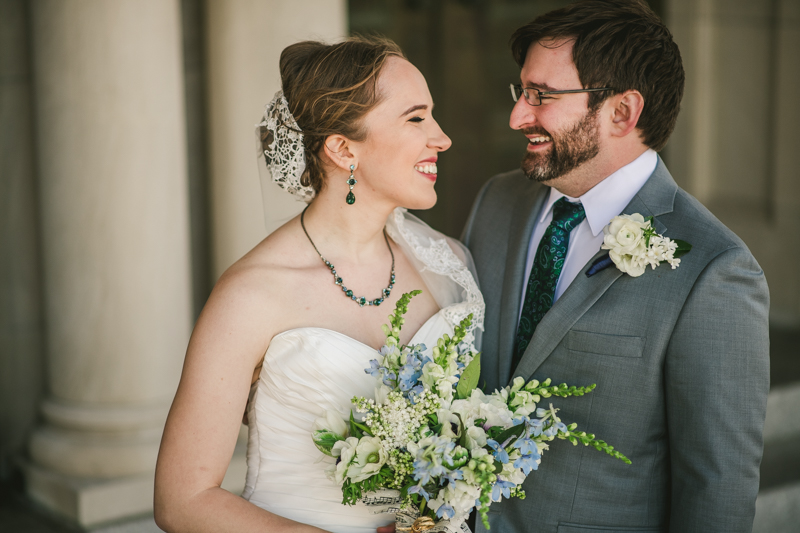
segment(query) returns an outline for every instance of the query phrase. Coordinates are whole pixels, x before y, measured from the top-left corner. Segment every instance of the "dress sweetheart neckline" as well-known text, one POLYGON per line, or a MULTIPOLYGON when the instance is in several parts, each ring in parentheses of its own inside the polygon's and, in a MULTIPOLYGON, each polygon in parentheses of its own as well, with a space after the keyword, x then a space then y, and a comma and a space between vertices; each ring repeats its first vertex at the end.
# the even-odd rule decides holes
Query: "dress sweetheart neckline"
MULTIPOLYGON (((272 342, 279 338, 292 333, 296 333, 305 330, 315 330, 334 334, 352 341, 357 344, 376 352, 380 350, 339 331, 323 327, 311 326, 302 326, 283 331, 275 335, 266 351, 265 356, 269 351, 272 346, 272 342)), ((413 344, 413 342, 422 330, 436 317, 441 314, 443 309, 440 309, 426 320, 417 330, 407 344, 413 344)))

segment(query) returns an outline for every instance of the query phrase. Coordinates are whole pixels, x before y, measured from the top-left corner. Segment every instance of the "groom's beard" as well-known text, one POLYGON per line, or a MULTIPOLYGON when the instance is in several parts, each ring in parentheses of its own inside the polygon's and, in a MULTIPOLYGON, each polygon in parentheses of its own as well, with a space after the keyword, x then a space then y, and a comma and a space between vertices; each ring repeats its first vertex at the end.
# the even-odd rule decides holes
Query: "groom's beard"
POLYGON ((580 121, 567 131, 557 134, 552 134, 541 128, 529 128, 521 130, 527 135, 546 135, 550 137, 553 143, 551 149, 545 153, 527 152, 522 162, 522 170, 529 179, 541 182, 545 182, 565 175, 598 155, 599 151, 598 131, 599 127, 597 119, 599 109, 590 110, 580 121))

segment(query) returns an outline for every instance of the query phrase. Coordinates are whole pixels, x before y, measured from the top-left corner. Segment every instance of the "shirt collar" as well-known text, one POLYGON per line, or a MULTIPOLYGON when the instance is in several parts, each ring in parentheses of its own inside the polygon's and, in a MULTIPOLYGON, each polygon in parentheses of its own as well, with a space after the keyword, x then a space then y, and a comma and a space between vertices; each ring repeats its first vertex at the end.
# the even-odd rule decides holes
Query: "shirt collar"
POLYGON ((568 197, 551 187, 549 196, 539 219, 539 223, 543 223, 546 217, 550 214, 553 204, 562 197, 573 203, 579 202, 583 205, 586 215, 586 219, 594 236, 598 236, 614 217, 620 214, 642 187, 655 170, 658 160, 657 153, 650 148, 632 162, 619 169, 596 185, 579 198, 568 197))

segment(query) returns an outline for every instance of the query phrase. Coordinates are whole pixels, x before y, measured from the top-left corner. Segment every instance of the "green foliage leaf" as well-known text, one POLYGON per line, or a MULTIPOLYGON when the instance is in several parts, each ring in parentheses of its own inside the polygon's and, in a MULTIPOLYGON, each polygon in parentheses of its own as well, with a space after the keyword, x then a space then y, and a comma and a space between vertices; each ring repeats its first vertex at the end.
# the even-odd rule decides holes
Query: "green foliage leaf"
POLYGON ((692 250, 692 245, 685 241, 676 239, 673 241, 677 244, 677 248, 674 254, 674 258, 679 258, 687 253, 692 250))
POLYGON ((525 424, 519 424, 519 425, 508 428, 499 433, 495 439, 498 443, 503 444, 507 440, 512 437, 519 437, 524 432, 525 428, 525 424))
POLYGON ((354 417, 353 412, 351 410, 349 423, 350 427, 350 436, 352 436, 359 439, 363 437, 364 434, 371 435, 369 428, 365 425, 356 421, 354 417))
POLYGON ((313 441, 316 447, 323 453, 329 456, 333 457, 331 450, 335 443, 344 439, 337 434, 328 430, 319 430, 313 433, 313 441))
POLYGON ((494 473, 496 474, 502 472, 503 468, 503 464, 499 461, 495 459, 493 463, 494 469, 494 473))
POLYGON ((477 353, 461 374, 456 390, 456 397, 459 399, 465 399, 469 397, 478 384, 480 375, 480 353, 477 353))

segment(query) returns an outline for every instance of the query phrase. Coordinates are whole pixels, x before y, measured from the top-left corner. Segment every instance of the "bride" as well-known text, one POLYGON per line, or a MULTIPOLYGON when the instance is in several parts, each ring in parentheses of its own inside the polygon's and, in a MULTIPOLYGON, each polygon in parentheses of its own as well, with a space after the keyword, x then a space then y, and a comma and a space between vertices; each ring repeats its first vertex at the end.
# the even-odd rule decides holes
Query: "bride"
POLYGON ((261 157, 278 185, 310 202, 303 213, 274 232, 231 267, 218 281, 197 323, 187 351, 181 380, 165 427, 156 471, 155 516, 158 526, 169 532, 370 532, 393 522, 393 514, 374 514, 362 504, 343 506, 341 489, 323 473, 334 460, 321 454, 310 439, 313 421, 332 408, 346 418, 353 395, 372 395, 376 380, 363 371, 386 339, 381 328, 401 294, 422 288, 409 307, 401 335, 402 343, 427 343, 429 347, 470 312, 481 329, 484 302, 471 272, 468 252, 458 243, 431 229, 404 210, 432 208, 436 201, 437 156, 452 144, 432 116, 433 103, 425 79, 393 42, 376 38, 352 38, 334 45, 302 41, 283 50, 280 62, 282 89, 270 104, 260 127, 261 157), (246 489, 241 498, 219 488, 234 448, 243 412, 249 428, 246 489))

